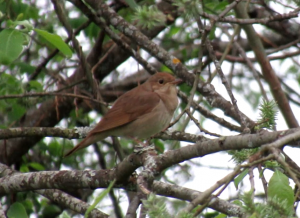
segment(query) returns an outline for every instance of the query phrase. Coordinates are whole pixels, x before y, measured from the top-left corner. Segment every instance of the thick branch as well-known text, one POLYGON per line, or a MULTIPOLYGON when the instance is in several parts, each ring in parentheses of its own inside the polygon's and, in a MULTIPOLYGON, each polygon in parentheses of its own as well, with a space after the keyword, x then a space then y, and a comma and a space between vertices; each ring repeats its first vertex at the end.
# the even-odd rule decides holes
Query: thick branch
MULTIPOLYGON (((278 79, 267 57, 263 46, 252 25, 243 25, 242 27, 245 31, 249 40, 252 41, 251 46, 259 63, 261 67, 264 78, 268 83, 273 96, 277 103, 287 123, 290 128, 295 128, 299 126, 297 121, 292 111, 287 98, 281 87, 280 81, 278 79)), ((236 8, 235 12, 239 18, 247 19, 248 16, 245 3, 241 2, 236 8)))
MULTIPOLYGON (((2 177, 0 180, 0 194, 5 194, 15 192, 40 189, 65 188, 103 188, 108 186, 110 181, 117 179, 116 187, 123 187, 128 183, 127 178, 139 167, 143 164, 142 155, 135 154, 131 154, 114 168, 110 170, 106 170, 62 171, 50 171, 27 173, 2 177)), ((202 157, 206 155, 222 151, 236 149, 247 149, 259 147, 263 145, 284 137, 292 133, 299 132, 300 128, 283 131, 274 132, 262 131, 260 133, 254 134, 231 136, 200 142, 174 150, 170 150, 158 156, 152 158, 156 165, 156 170, 161 171, 171 166, 193 158, 202 157)), ((291 137, 292 138, 287 137, 290 143, 294 142, 299 143, 299 138, 291 137)))

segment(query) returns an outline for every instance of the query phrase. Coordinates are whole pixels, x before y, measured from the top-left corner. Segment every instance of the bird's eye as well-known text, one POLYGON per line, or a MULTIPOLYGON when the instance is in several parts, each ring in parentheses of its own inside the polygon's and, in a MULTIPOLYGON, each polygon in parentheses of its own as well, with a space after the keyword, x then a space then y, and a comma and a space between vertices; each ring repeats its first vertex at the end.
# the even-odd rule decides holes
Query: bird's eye
POLYGON ((163 78, 162 80, 161 78, 158 82, 161 84, 165 83, 164 82, 163 78))

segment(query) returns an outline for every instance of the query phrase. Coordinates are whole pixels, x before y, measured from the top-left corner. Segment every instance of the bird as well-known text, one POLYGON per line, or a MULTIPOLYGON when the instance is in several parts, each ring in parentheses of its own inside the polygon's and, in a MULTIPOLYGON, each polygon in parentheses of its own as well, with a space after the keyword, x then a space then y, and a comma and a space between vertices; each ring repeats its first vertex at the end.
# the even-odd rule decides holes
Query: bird
POLYGON ((141 139, 146 139, 168 128, 168 126, 178 105, 177 91, 176 86, 182 82, 182 79, 177 79, 169 73, 163 72, 158 72, 153 75, 145 82, 120 96, 96 126, 88 133, 87 137, 64 155, 66 157, 81 149, 104 139, 109 136, 117 136, 141 139))

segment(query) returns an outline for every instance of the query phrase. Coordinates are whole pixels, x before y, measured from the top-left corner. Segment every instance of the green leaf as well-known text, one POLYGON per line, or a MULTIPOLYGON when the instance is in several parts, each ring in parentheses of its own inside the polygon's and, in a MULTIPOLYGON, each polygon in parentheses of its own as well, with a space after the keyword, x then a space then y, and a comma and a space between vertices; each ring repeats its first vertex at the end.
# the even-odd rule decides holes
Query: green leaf
POLYGON ((216 26, 212 26, 214 27, 210 30, 209 35, 209 39, 212 40, 216 38, 215 34, 216 28, 216 26))
POLYGON ((25 114, 26 110, 25 108, 17 104, 14 104, 12 108, 12 110, 9 114, 9 118, 12 120, 17 120, 19 119, 25 114))
POLYGON ((65 211, 58 217, 61 218, 72 218, 72 217, 68 215, 66 211, 65 211))
POLYGON ((9 20, 8 23, 8 25, 12 28, 14 28, 19 25, 23 26, 23 29, 21 29, 18 31, 24 32, 28 32, 32 30, 33 30, 34 27, 28 20, 16 21, 9 20))
POLYGON ((276 169, 276 167, 278 171, 278 168, 281 169, 280 167, 282 166, 276 161, 266 161, 265 164, 265 168, 270 169, 276 169))
POLYGON ((39 92, 43 90, 43 86, 37 81, 29 81, 30 89, 30 90, 34 90, 39 92))
MULTIPOLYGON (((207 212, 204 214, 203 215, 204 218, 214 218, 218 216, 219 214, 220 216, 219 212, 215 211, 211 211, 213 212, 207 212)), ((221 218, 225 217, 223 216, 221 216, 221 218)), ((194 212, 198 211, 196 210, 197 211, 192 211, 194 212)), ((194 217, 193 215, 192 217, 194 217)))
POLYGON ((34 31, 36 32, 45 39, 49 42, 65 55, 69 58, 72 56, 72 51, 68 45, 61 39, 61 37, 55 34, 52 34, 46 31, 40 29, 36 29, 35 27, 34 31))
POLYGON ((171 26, 171 28, 169 32, 170 35, 172 36, 176 34, 181 30, 183 30, 179 27, 173 26, 171 26))
POLYGON ((276 170, 271 178, 269 182, 268 189, 268 198, 270 198, 271 199, 276 197, 277 198, 281 201, 287 200, 287 206, 288 208, 292 208, 294 203, 294 195, 293 190, 289 185, 289 181, 288 177, 284 175, 284 174, 277 170, 276 170))
POLYGON ((99 30, 99 26, 94 23, 91 23, 88 27, 84 29, 84 32, 86 36, 90 38, 90 39, 95 38, 98 36, 99 30))
POLYGON ((257 213, 255 212, 250 216, 248 217, 251 218, 258 218, 259 217, 257 213))
POLYGON ((248 174, 249 170, 250 169, 245 169, 242 173, 238 174, 240 175, 238 176, 234 179, 234 184, 236 188, 237 190, 238 188, 239 183, 244 179, 244 177, 248 174))
POLYGON ((89 214, 97 205, 110 191, 114 185, 115 184, 115 180, 111 182, 110 183, 109 187, 102 192, 101 193, 95 200, 93 204, 88 208, 85 214, 85 218, 86 218, 90 215, 89 214))
POLYGON ((184 83, 180 85, 179 88, 181 91, 188 95, 190 94, 192 87, 187 85, 188 84, 184 83))
POLYGON ((128 4, 131 9, 135 9, 138 5, 137 4, 134 0, 126 0, 124 1, 128 4))
POLYGON ((45 205, 45 208, 43 208, 43 213, 42 213, 44 217, 57 217, 55 216, 61 212, 61 208, 56 205, 52 204, 52 205, 47 204, 49 205, 45 205))
POLYGON ((155 149, 157 151, 160 153, 164 153, 165 147, 164 143, 157 139, 152 140, 154 141, 155 149))
POLYGON ((32 74, 35 70, 37 68, 27 63, 21 62, 17 62, 15 63, 20 69, 21 73, 25 73, 32 74))
POLYGON ((49 150, 50 155, 57 156, 61 156, 62 151, 62 147, 60 143, 55 140, 53 140, 49 143, 48 148, 48 152, 49 150))
MULTIPOLYGON (((18 15, 19 18, 21 13, 22 13, 22 18, 25 19, 30 19, 30 18, 34 19, 38 19, 39 15, 38 16, 39 11, 40 10, 36 7, 29 5, 31 4, 30 2, 26 3, 22 3, 26 1, 10 1, 11 7, 13 8, 14 13, 18 15)), ((5 1, 8 2, 10 2, 9 1, 5 1)))
POLYGON ((224 218, 228 216, 226 215, 221 213, 214 218, 224 218))
POLYGON ((23 49, 23 44, 24 40, 23 33, 17 30, 13 29, 6 29, 0 32, 0 63, 5 64, 3 65, 8 65, 16 59, 18 58, 21 53, 23 49))
POLYGON ((39 163, 35 162, 32 162, 27 165, 29 166, 36 170, 40 171, 45 170, 45 167, 39 163))
POLYGON ((162 65, 162 67, 160 69, 161 72, 173 72, 169 69, 171 68, 166 67, 168 66, 162 65))
POLYGON ((228 2, 226 1, 220 1, 216 4, 215 5, 215 6, 213 10, 216 11, 221 11, 225 10, 225 9, 228 4, 228 2))
POLYGON ((28 198, 25 200, 20 202, 24 207, 28 215, 29 214, 30 214, 34 212, 34 209, 36 209, 34 206, 34 205, 31 199, 29 199, 27 193, 24 198, 28 198))
POLYGON ((234 200, 232 203, 234 204, 242 207, 243 205, 243 203, 239 200, 234 200))
POLYGON ((288 68, 287 73, 297 74, 299 71, 299 70, 296 66, 292 65, 288 68))
POLYGON ((20 217, 24 218, 28 218, 28 216, 26 212, 25 208, 21 203, 17 202, 13 204, 12 204, 9 209, 7 213, 7 217, 10 218, 20 218, 20 217))
POLYGON ((29 168, 28 168, 27 164, 22 164, 20 167, 20 172, 25 173, 25 172, 29 172, 29 168))
MULTIPOLYGON (((24 18, 26 19, 30 18, 37 19, 39 18, 39 11, 37 7, 33 7, 28 5, 25 6, 27 6, 24 11, 24 18)), ((30 2, 29 3, 30 5, 30 2)))

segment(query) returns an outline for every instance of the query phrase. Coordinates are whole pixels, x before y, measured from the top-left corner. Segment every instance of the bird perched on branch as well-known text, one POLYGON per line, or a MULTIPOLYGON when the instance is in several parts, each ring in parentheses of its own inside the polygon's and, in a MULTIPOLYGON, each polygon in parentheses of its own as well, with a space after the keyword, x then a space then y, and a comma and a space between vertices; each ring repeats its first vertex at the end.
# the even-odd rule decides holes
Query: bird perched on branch
POLYGON ((112 107, 104 116, 94 129, 90 131, 86 138, 84 139, 72 149, 64 155, 66 157, 78 150, 86 147, 109 136, 121 136, 140 139, 146 139, 167 128, 173 116, 173 114, 178 105, 176 85, 182 82, 182 80, 177 79, 168 73, 159 72, 150 77, 146 82, 120 96, 112 107))

